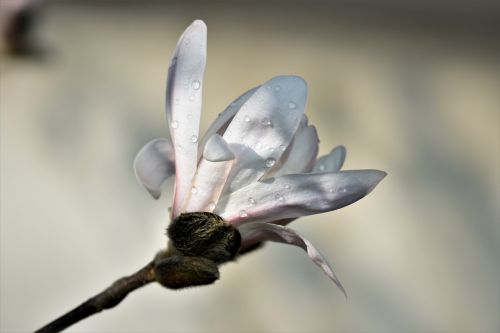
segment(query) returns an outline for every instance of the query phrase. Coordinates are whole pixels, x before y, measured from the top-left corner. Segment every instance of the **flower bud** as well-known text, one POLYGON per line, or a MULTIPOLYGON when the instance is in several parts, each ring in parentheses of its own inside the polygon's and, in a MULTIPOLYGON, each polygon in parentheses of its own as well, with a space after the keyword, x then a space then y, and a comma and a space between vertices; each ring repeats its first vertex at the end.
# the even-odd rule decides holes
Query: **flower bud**
POLYGON ((157 281, 165 287, 172 289, 178 289, 186 287, 210 284, 217 280, 219 277, 219 272, 216 264, 212 261, 208 259, 200 257, 185 257, 181 255, 171 255, 173 256, 162 257, 158 257, 155 263, 154 273, 157 281))
POLYGON ((174 220, 168 228, 167 233, 175 248, 178 252, 187 257, 201 257, 212 260, 214 263, 219 264, 232 260, 238 252, 241 244, 241 236, 237 229, 227 223, 219 216, 215 214, 207 212, 195 212, 182 214, 174 220))

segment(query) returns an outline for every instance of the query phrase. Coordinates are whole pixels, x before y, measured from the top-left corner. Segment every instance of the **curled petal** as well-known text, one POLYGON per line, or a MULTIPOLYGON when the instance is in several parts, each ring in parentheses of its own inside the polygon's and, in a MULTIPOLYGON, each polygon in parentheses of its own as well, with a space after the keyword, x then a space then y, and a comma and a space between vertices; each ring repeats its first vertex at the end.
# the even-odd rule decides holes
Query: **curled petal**
POLYGON ((319 158, 314 167, 313 172, 338 172, 342 167, 345 160, 346 154, 346 150, 344 146, 340 145, 333 149, 330 153, 319 158))
POLYGON ((170 140, 161 138, 158 138, 151 141, 144 145, 135 157, 133 165, 136 177, 140 183, 144 186, 155 199, 159 198, 161 194, 161 185, 165 180, 175 173, 174 150, 170 140))
POLYGON ((200 142, 200 148, 199 154, 201 154, 206 144, 207 140, 217 133, 223 135, 227 127, 235 115, 240 109, 243 104, 249 99, 259 87, 255 87, 247 91, 232 102, 215 120, 208 129, 200 142))
POLYGON ((229 148, 227 144, 221 136, 215 133, 207 142, 202 159, 193 180, 193 184, 182 211, 185 212, 211 212, 214 210, 234 161, 234 155, 229 148))
POLYGON ((224 138, 230 145, 236 156, 236 161, 230 176, 227 192, 231 192, 261 178, 281 157, 283 153, 290 143, 300 123, 303 114, 307 96, 307 84, 302 78, 294 76, 277 76, 263 84, 241 107, 224 133, 224 138))
POLYGON ((345 290, 331 267, 326 260, 316 248, 306 239, 292 229, 283 226, 267 223, 255 222, 243 225, 238 229, 242 237, 242 247, 244 247, 246 243, 254 243, 264 241, 271 241, 294 245, 299 247, 306 251, 310 259, 331 279, 342 292, 346 298, 347 296, 345 290))
POLYGON ((305 114, 303 117, 303 123, 297 131, 291 144, 284 160, 281 166, 274 175, 276 177, 288 174, 299 173, 305 173, 311 171, 315 162, 318 151, 318 145, 319 141, 316 129, 314 126, 308 126, 305 114))
POLYGON ((378 170, 351 170, 332 173, 299 174, 287 175, 254 183, 228 195, 222 197, 215 212, 229 223, 237 225, 250 221, 268 222, 320 213, 337 209, 353 203, 366 195, 385 177, 386 173, 378 170))
POLYGON ((202 96, 203 77, 206 60, 206 37, 207 31, 206 26, 202 21, 196 20, 184 32, 178 43, 169 68, 166 96, 166 110, 175 150, 176 176, 176 183, 172 214, 175 219, 180 213, 180 208, 190 189, 193 176, 196 170, 197 162, 198 138, 202 96))

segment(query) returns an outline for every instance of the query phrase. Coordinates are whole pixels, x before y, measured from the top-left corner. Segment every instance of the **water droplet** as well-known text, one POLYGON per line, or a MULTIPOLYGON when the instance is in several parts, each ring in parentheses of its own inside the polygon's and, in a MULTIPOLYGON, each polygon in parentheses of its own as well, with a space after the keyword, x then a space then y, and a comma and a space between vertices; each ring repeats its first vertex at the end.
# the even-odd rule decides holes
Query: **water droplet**
POLYGON ((194 90, 199 90, 201 86, 201 84, 199 80, 194 80, 191 85, 194 90))
POLYGON ((239 210, 239 216, 244 218, 245 217, 249 216, 248 215, 248 214, 245 210, 241 210, 240 212, 239 210))
POLYGON ((347 189, 345 188, 340 188, 339 192, 340 191, 342 193, 348 192, 347 191, 347 189))
POLYGON ((272 123, 270 119, 268 118, 263 118, 261 122, 263 125, 268 126, 272 126, 272 123))
POLYGON ((232 135, 232 131, 229 130, 226 132, 228 136, 231 136, 232 135))
POLYGON ((281 90, 281 86, 280 85, 276 85, 278 86, 275 86, 274 90, 277 92, 281 90))
POLYGON ((214 202, 210 202, 208 205, 208 209, 212 211, 215 209, 216 205, 214 202))
POLYGON ((286 189, 290 189, 290 185, 288 184, 287 184, 283 187, 286 189))
POLYGON ((321 164, 320 166, 319 164, 319 170, 321 171, 325 171, 325 167, 326 169, 325 165, 321 164))
POLYGON ((333 188, 331 188, 327 191, 330 193, 333 193, 334 192, 333 188))
POLYGON ((262 147, 262 143, 258 142, 255 147, 257 149, 261 149, 262 147))
POLYGON ((288 108, 291 109, 295 109, 297 106, 297 104, 291 101, 288 103, 288 108))
POLYGON ((191 189, 191 193, 194 194, 196 194, 198 191, 196 187, 194 185, 191 189))
POLYGON ((249 116, 245 116, 244 121, 246 122, 250 122, 250 117, 249 116))
POLYGON ((283 151, 287 150, 286 149, 286 146, 284 145, 280 145, 279 148, 283 151))
POLYGON ((248 201, 251 205, 256 205, 256 200, 254 198, 250 197, 249 196, 248 201))
POLYGON ((283 202, 284 201, 284 197, 280 194, 278 192, 275 196, 275 197, 279 202, 283 202))
POLYGON ((197 143, 198 141, 198 137, 196 135, 192 135, 194 136, 191 136, 191 142, 193 143, 197 143))
POLYGON ((179 143, 177 146, 177 148, 180 152, 183 148, 179 143))
POLYGON ((276 160, 272 158, 268 158, 267 160, 266 158, 265 164, 267 168, 270 168, 274 166, 276 161, 276 160))
POLYGON ((177 129, 178 127, 178 122, 174 120, 173 122, 172 120, 171 126, 173 129, 177 129))
POLYGON ((190 101, 194 101, 195 99, 195 95, 190 95, 189 98, 190 101))

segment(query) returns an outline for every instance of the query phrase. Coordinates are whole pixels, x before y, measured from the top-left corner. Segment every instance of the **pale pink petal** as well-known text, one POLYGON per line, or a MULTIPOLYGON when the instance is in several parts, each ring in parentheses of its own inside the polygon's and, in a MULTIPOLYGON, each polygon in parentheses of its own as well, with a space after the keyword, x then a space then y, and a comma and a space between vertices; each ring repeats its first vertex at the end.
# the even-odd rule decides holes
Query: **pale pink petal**
POLYGON ((224 138, 230 145, 236 156, 236 161, 230 176, 230 182, 225 191, 227 193, 247 185, 259 179, 279 160, 291 141, 300 123, 304 111, 307 95, 307 84, 302 78, 294 76, 278 76, 268 81, 255 91, 253 95, 242 105, 224 133, 224 138))
POLYGON ((234 155, 229 148, 227 144, 220 135, 214 134, 207 142, 203 155, 194 178, 192 187, 182 212, 198 212, 202 211, 209 212, 213 211, 219 198, 225 184, 226 180, 234 161, 234 155))
POLYGON ((273 176, 276 177, 289 174, 310 172, 314 165, 318 151, 318 145, 319 141, 316 129, 314 126, 307 126, 307 118, 304 114, 302 124, 297 131, 291 144, 288 151, 285 154, 285 158, 282 158, 281 165, 274 174, 273 176))
POLYGON ((166 98, 166 110, 175 150, 176 176, 176 184, 171 217, 176 218, 180 213, 181 206, 190 190, 193 177, 196 171, 200 115, 201 111, 203 78, 206 60, 206 37, 207 31, 205 23, 197 19, 188 27, 179 40, 170 65, 168 76, 166 98))
POLYGON ((170 140, 161 138, 158 138, 151 141, 144 145, 135 157, 133 166, 137 179, 149 192, 156 200, 161 196, 161 185, 165 180, 175 173, 174 149, 173 148, 170 140))
POLYGON ((255 222, 246 224, 238 228, 239 231, 242 237, 242 243, 241 247, 245 247, 247 243, 254 243, 264 241, 270 241, 294 245, 299 247, 306 251, 310 259, 331 279, 347 298, 345 290, 331 267, 327 261, 317 249, 305 238, 290 228, 273 224, 265 223, 255 222))
POLYGON ((247 101, 249 97, 253 95, 254 93, 259 87, 255 87, 247 91, 236 99, 221 113, 218 116, 208 129, 200 142, 199 149, 199 157, 201 157, 203 150, 208 139, 212 137, 216 133, 223 135, 227 127, 235 115, 239 110, 243 104, 247 101))
POLYGON ((313 172, 336 172, 340 170, 345 160, 346 154, 346 150, 344 146, 340 145, 334 148, 333 148, 331 152, 327 155, 320 157, 314 166, 313 172))
POLYGON ((334 173, 295 174, 268 179, 254 183, 228 195, 222 197, 215 212, 227 222, 236 225, 252 221, 266 222, 292 218, 335 210, 357 201, 366 195, 385 177, 386 173, 378 170, 353 170, 334 173))

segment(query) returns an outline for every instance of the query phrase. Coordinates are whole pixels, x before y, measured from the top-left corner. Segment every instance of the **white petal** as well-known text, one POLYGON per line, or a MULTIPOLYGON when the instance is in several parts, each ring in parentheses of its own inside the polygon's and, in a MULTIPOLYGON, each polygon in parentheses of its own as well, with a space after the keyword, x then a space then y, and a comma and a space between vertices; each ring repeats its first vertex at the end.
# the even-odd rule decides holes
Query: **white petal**
POLYGON ((223 135, 227 127, 234 116, 238 112, 241 107, 254 93, 260 86, 258 86, 247 91, 232 102, 215 120, 208 129, 200 142, 200 148, 199 155, 202 152, 206 144, 207 140, 217 133, 223 135))
POLYGON ((207 30, 204 22, 197 20, 188 27, 179 40, 171 62, 168 75, 166 99, 166 109, 175 150, 176 176, 176 183, 172 214, 174 218, 179 215, 181 206, 191 187, 192 179, 196 170, 197 160, 198 141, 202 96, 203 77, 206 60, 206 38, 207 30))
POLYGON ((346 150, 344 146, 340 145, 333 149, 330 153, 319 158, 314 167, 313 172, 336 172, 340 170, 345 160, 346 154, 346 150))
POLYGON ((133 163, 135 174, 138 180, 149 192, 156 200, 161 196, 161 185, 166 179, 175 173, 174 150, 170 140, 161 138, 158 138, 151 141, 142 147, 136 156, 133 163))
POLYGON ((236 156, 236 161, 230 176, 230 183, 226 190, 230 192, 242 187, 258 179, 281 158, 283 152, 290 143, 299 125, 304 111, 307 95, 307 84, 302 78, 294 76, 278 76, 268 81, 259 88, 255 92, 242 106, 229 125, 224 134, 224 138, 229 144, 236 156))
POLYGON ((233 153, 223 138, 218 134, 214 134, 207 142, 204 150, 203 157, 208 160, 214 162, 233 160, 235 158, 233 153))
POLYGON ((326 260, 316 248, 306 239, 292 229, 282 226, 266 223, 249 223, 242 226, 238 229, 242 237, 242 247, 248 242, 254 243, 261 241, 272 241, 294 245, 299 247, 306 251, 310 259, 333 281, 346 297, 347 297, 345 290, 331 267, 326 260))
POLYGON ((281 166, 274 175, 276 177, 283 175, 297 173, 305 173, 311 171, 312 168, 315 162, 318 151, 318 145, 319 141, 317 132, 314 126, 307 126, 307 119, 304 115, 305 121, 303 120, 304 125, 299 127, 289 148, 289 152, 286 153, 286 157, 281 166))
POLYGON ((235 192, 222 197, 215 212, 223 218, 226 222, 237 225, 247 222, 257 221, 262 222, 291 218, 320 213, 337 209, 357 201, 366 195, 385 177, 386 173, 378 170, 353 170, 334 173, 301 174, 287 175, 275 178, 270 178, 263 181, 254 183, 235 192), (246 214, 239 214, 243 210, 246 214))
POLYGON ((234 161, 234 155, 233 155, 224 139, 217 134, 207 141, 204 152, 204 155, 200 163, 194 178, 192 187, 182 211, 185 212, 197 212, 201 211, 212 212, 214 209, 226 182, 228 176, 234 161))

